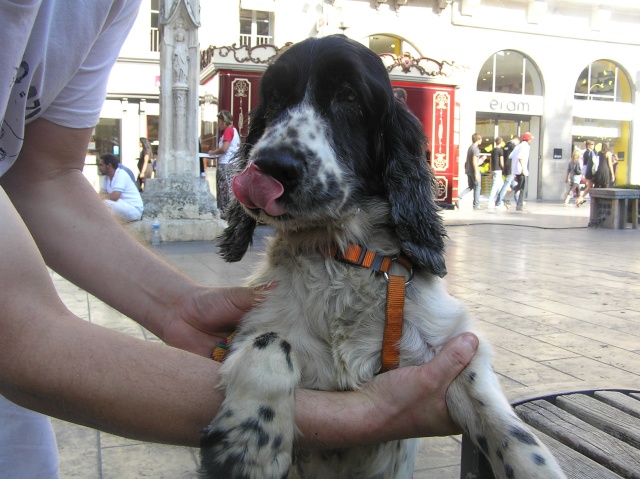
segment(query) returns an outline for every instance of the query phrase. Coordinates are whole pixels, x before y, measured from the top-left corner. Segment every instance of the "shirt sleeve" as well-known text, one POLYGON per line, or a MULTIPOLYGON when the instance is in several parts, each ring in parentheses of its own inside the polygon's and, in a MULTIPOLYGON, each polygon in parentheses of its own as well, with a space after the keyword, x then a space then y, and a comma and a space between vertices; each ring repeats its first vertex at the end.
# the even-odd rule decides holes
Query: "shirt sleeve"
POLYGON ((228 129, 227 127, 223 133, 223 141, 226 141, 230 143, 233 139, 234 135, 234 129, 233 127, 229 127, 228 129))
POLYGON ((86 128, 95 126, 98 122, 105 98, 110 73, 131 28, 136 19, 140 4, 140 0, 127 0, 123 2, 113 2, 120 5, 111 12, 113 17, 106 24, 95 41, 84 61, 73 77, 60 92, 42 116, 47 119, 62 126, 77 128, 86 128))
POLYGON ((118 167, 115 172, 114 176, 111 183, 111 187, 112 191, 116 191, 123 192, 126 187, 125 181, 128 179, 126 173, 118 167))

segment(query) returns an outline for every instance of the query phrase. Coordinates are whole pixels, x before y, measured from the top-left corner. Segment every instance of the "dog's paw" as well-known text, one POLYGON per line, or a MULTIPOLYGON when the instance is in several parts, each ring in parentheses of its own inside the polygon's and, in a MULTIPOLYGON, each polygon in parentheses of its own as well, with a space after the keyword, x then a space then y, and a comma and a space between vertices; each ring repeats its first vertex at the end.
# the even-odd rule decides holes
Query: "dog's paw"
POLYGON ((265 404, 254 404, 256 407, 253 414, 247 414, 245 406, 239 410, 226 406, 205 431, 201 446, 201 478, 281 479, 286 477, 291 463, 291 453, 293 445, 293 436, 292 431, 288 434, 279 431, 275 410, 265 404))
POLYGON ((287 476, 292 459, 293 441, 295 433, 295 388, 299 380, 299 371, 295 364, 290 344, 275 333, 269 332, 240 338, 233 351, 220 370, 223 377, 222 384, 225 388, 225 399, 217 415, 205 431, 201 445, 201 478, 281 479, 287 476))

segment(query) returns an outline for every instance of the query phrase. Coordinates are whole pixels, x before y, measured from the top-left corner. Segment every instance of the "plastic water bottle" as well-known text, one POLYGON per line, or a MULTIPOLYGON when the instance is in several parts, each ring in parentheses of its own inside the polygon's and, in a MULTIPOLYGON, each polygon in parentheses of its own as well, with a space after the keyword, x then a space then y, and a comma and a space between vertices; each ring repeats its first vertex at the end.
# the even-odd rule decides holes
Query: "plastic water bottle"
POLYGON ((159 221, 157 217, 155 217, 152 224, 152 231, 151 244, 155 246, 155 245, 159 245, 160 241, 160 235, 159 228, 160 230, 160 225, 159 221))

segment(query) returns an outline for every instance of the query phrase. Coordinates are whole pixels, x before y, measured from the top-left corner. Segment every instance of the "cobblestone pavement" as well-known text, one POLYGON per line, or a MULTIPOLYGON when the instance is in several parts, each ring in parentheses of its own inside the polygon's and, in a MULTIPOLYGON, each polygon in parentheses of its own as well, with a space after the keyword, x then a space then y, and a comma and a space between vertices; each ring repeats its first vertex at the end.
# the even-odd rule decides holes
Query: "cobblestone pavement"
MULTIPOLYGON (((457 210, 443 212, 448 234, 447 244, 448 288, 450 293, 464 301, 495 348, 495 369, 509 399, 527 397, 541 389, 558 392, 596 385, 640 385, 640 230, 607 230, 586 228, 589 214, 587 205, 579 209, 555 203, 529 203, 529 212, 504 212, 474 211, 465 203, 457 210)), ((63 478, 102 479, 123 479, 149 477, 156 479, 196 478, 197 451, 193 449, 141 443, 54 420, 63 478)), ((159 245, 157 252, 191 277, 207 285, 239 284, 249 274, 263 247, 259 239, 253 250, 239 264, 227 265, 217 256, 215 243, 180 243, 159 245)), ((64 302, 79 316, 87 320, 148 341, 159 341, 152 334, 96 299, 54 274, 53 279, 64 302)), ((451 479, 459 477, 460 441, 458 437, 422 438, 414 479, 451 479)))

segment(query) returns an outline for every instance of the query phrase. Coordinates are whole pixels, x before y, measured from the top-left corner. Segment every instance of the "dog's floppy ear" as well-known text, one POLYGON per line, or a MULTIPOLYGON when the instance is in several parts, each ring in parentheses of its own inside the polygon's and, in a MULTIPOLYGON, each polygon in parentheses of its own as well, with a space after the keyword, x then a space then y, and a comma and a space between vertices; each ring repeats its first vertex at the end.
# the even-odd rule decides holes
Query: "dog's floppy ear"
MULTIPOLYGON (((223 259, 228 262, 236 262, 241 260, 252 243, 253 239, 253 234, 256 227, 256 220, 247 213, 242 205, 233 197, 227 211, 227 219, 228 225, 219 237, 219 252, 223 259)), ((248 158, 253 146, 261 137, 265 127, 265 121, 260 106, 251 115, 251 120, 248 134, 238 153, 238 157, 233 160, 238 167, 239 171, 243 171, 246 167, 248 163, 248 158)))
POLYGON ((442 220, 438 212, 439 208, 435 202, 436 182, 431 168, 426 164, 424 148, 425 139, 421 124, 413 114, 399 101, 393 101, 390 114, 386 119, 389 123, 383 126, 381 138, 385 161, 384 183, 391 206, 391 215, 404 252, 416 264, 439 276, 444 276, 447 272, 444 257, 444 238, 446 234, 442 220))
POLYGON ((241 260, 251 244, 253 240, 253 235, 256 225, 256 221, 245 212, 243 207, 237 200, 233 199, 227 210, 227 217, 228 225, 219 237, 219 252, 223 259, 228 262, 236 262, 241 260))

